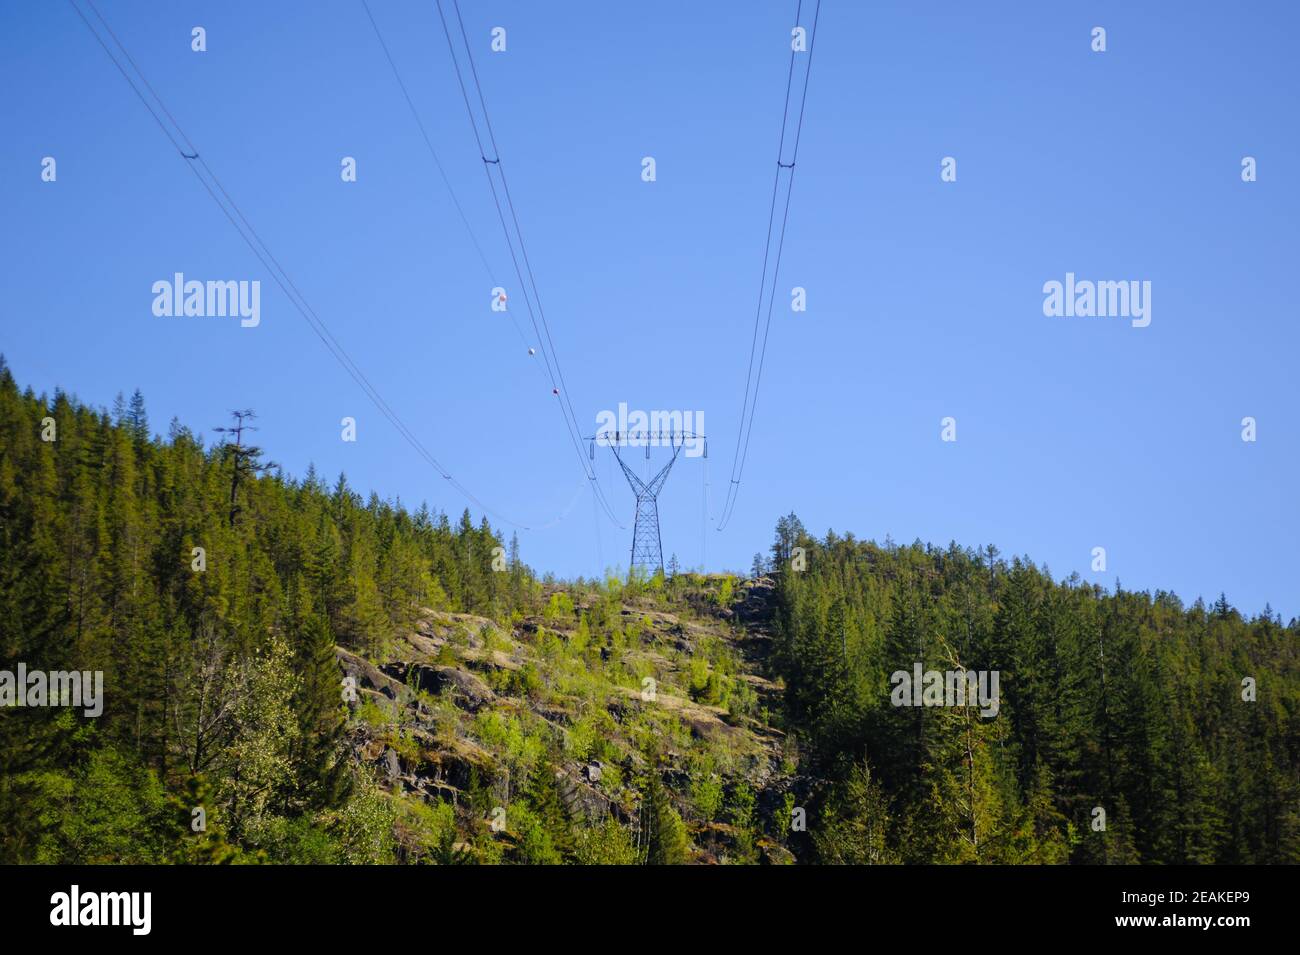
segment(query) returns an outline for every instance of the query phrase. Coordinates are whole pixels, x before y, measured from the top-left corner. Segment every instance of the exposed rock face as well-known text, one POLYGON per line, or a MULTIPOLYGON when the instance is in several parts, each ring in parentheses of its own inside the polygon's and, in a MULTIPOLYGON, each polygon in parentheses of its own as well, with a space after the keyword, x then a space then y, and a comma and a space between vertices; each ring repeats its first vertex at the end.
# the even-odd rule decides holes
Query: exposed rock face
POLYGON ((375 663, 341 648, 336 651, 341 669, 355 679, 358 701, 372 703, 349 728, 352 749, 387 789, 406 798, 455 804, 462 831, 480 824, 484 797, 501 806, 519 798, 539 761, 553 772, 560 801, 574 823, 599 824, 611 817, 636 832, 647 773, 656 772, 689 830, 695 862, 728 861, 740 854, 775 865, 791 861, 780 824, 788 793, 807 805, 808 781, 788 776, 784 734, 758 717, 779 705, 780 690, 763 676, 775 587, 770 577, 736 583, 733 607, 721 607, 705 592, 671 604, 650 595, 619 606, 615 625, 626 641, 620 644, 593 632, 584 650, 556 652, 557 640, 572 647, 582 613, 593 613, 591 597, 571 615, 528 616, 509 629, 482 617, 428 611, 387 661, 375 663), (695 805, 701 759, 729 795, 740 785, 753 790, 755 810, 775 837, 756 841, 719 819, 703 819, 695 805), (699 691, 700 659, 709 675, 722 645, 729 654, 723 678, 731 695, 709 695, 725 705, 709 705, 699 691), (646 696, 643 674, 654 674, 654 692, 646 696), (657 767, 645 757, 647 744, 657 749, 657 767), (583 651, 593 677, 583 677, 583 651))
POLYGON ((612 814, 621 815, 618 809, 608 796, 602 793, 584 779, 562 769, 557 775, 556 780, 561 800, 571 815, 583 818, 589 822, 598 822, 612 814))
POLYGON ((475 712, 493 703, 497 697, 483 679, 464 669, 442 665, 418 663, 387 663, 378 668, 395 681, 404 681, 406 686, 437 696, 450 693, 457 705, 471 712, 475 712))
POLYGON ((442 741, 426 736, 427 748, 422 748, 421 761, 412 768, 412 774, 417 782, 417 788, 424 788, 430 784, 449 787, 454 792, 461 792, 470 788, 472 779, 476 774, 482 784, 490 781, 497 769, 496 762, 490 753, 468 740, 442 741))
POLYGON ((776 604, 776 586, 773 578, 765 576, 746 581, 743 587, 743 594, 735 609, 737 619, 748 627, 759 629, 766 632, 771 620, 776 604))
POLYGON ((390 748, 385 750, 383 758, 384 762, 384 767, 389 778, 394 779, 399 776, 401 770, 399 758, 395 750, 390 748))
POLYGON ((383 693, 390 699, 395 699, 401 687, 401 681, 393 678, 381 671, 382 670, 363 658, 340 647, 335 647, 335 653, 344 674, 354 677, 358 687, 383 693))

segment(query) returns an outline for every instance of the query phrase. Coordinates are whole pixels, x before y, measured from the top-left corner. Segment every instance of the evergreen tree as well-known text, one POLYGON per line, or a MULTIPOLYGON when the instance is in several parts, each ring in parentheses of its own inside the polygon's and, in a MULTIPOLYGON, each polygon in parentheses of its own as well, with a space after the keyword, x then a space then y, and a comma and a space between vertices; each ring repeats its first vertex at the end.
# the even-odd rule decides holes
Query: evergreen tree
POLYGON ((533 770, 523 794, 524 800, 562 860, 572 857, 574 849, 571 821, 561 799, 557 785, 554 765, 546 760, 539 760, 533 770))
POLYGON ((844 780, 837 784, 823 812, 821 823, 812 835, 820 860, 827 863, 855 865, 880 865, 898 862, 897 854, 888 846, 892 823, 887 800, 883 791, 873 778, 869 762, 865 758, 852 766, 844 780))
POLYGON ((126 424, 128 432, 137 446, 142 445, 148 441, 150 437, 148 420, 142 392, 137 387, 132 395, 126 417, 126 424))
POLYGON ((689 844, 684 824, 680 816, 671 804, 669 795, 660 778, 657 771, 651 770, 642 791, 642 801, 639 814, 640 824, 639 838, 645 865, 680 865, 688 860, 689 844))
POLYGON ((342 702, 341 670, 336 657, 334 640, 323 618, 313 613, 303 623, 295 653, 295 671, 300 675, 293 708, 298 717, 299 729, 294 749, 295 776, 297 781, 296 798, 312 809, 336 808, 348 795, 350 779, 343 744, 346 710, 342 702))

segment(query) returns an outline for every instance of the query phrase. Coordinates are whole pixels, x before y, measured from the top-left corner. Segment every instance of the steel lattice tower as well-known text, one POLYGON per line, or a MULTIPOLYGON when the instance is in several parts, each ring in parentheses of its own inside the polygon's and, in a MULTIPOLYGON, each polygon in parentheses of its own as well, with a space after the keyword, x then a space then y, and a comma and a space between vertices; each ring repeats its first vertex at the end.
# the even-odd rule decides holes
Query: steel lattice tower
POLYGON ((635 574, 638 569, 651 576, 664 571, 657 498, 673 466, 688 440, 702 442, 704 458, 708 456, 707 439, 693 431, 669 431, 603 432, 588 439, 591 443, 590 456, 594 462, 596 445, 598 441, 612 450, 636 497, 636 511, 629 574, 635 574), (667 445, 673 448, 672 458, 652 477, 646 480, 639 478, 619 452, 620 447, 645 441, 646 457, 648 462, 652 445, 667 445))
POLYGON ((702 434, 675 430, 668 431, 637 431, 631 432, 605 431, 591 437, 590 456, 594 462, 597 442, 611 448, 636 497, 636 509, 629 575, 635 575, 639 569, 648 576, 664 572, 657 498, 672 468, 688 441, 701 443, 703 458, 708 458, 708 441, 702 434), (638 476, 620 454, 620 447, 637 444, 644 441, 648 470, 651 446, 668 446, 673 449, 671 459, 651 478, 643 479, 638 476))
POLYGON ((630 567, 633 572, 641 568, 648 576, 653 576, 655 572, 663 570, 662 545, 658 519, 657 499, 646 494, 638 493, 632 546, 630 567))
POLYGON ((648 482, 638 477, 621 456, 616 443, 611 447, 636 496, 636 509, 630 568, 632 574, 639 568, 649 575, 664 572, 662 548, 658 517, 657 498, 682 448, 681 444, 675 444, 672 457, 648 482))

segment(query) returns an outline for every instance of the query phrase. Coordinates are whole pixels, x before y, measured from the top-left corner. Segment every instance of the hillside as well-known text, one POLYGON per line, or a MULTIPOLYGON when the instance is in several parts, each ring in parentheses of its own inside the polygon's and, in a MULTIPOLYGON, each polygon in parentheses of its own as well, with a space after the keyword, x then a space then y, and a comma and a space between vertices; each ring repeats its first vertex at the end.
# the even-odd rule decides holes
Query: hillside
POLYGON ((92 718, 63 706, 32 706, 0 710, 0 859, 7 862, 783 862, 791 859, 778 818, 789 800, 796 754, 776 726, 781 702, 732 611, 734 578, 725 576, 543 585, 508 541, 486 523, 357 495, 342 476, 328 489, 313 471, 296 481, 265 465, 261 449, 227 440, 214 446, 176 421, 165 439, 153 436, 140 394, 109 411, 85 406, 68 395, 23 394, 0 359, 0 670, 102 672, 102 713, 92 718))
POLYGON ((347 738, 360 763, 373 767, 385 791, 404 797, 404 804, 399 856, 413 862, 442 839, 442 827, 455 827, 455 846, 489 860, 551 861, 538 810, 554 795, 579 839, 571 851, 578 861, 633 861, 645 854, 654 821, 646 819, 650 773, 663 782, 669 825, 684 820, 680 862, 792 862, 781 817, 795 786, 794 753, 766 717, 780 707, 780 690, 758 673, 758 660, 746 659, 747 636, 721 598, 731 578, 682 576, 671 584, 632 592, 608 584, 598 590, 545 589, 543 613, 515 616, 504 625, 477 615, 426 611, 413 629, 375 663, 339 647, 340 664, 357 682, 359 700, 347 738))
POLYGON ((155 436, 139 393, 110 410, 21 391, 0 358, 0 863, 226 863, 1271 863, 1300 861, 1300 621, 1242 614, 1222 595, 1212 604, 1056 577, 1030 560, 981 549, 811 535, 793 514, 779 519, 768 556, 756 555, 754 573, 554 582, 528 568, 517 547, 486 522, 357 494, 342 475, 328 487, 312 469, 298 480, 267 464, 260 448, 226 439, 213 446, 177 421, 155 436), (80 707, 47 689, 74 670, 103 691, 80 707), (941 683, 971 677, 999 687, 993 699, 945 698, 941 683), (911 673, 936 675, 934 698, 897 691, 911 673))

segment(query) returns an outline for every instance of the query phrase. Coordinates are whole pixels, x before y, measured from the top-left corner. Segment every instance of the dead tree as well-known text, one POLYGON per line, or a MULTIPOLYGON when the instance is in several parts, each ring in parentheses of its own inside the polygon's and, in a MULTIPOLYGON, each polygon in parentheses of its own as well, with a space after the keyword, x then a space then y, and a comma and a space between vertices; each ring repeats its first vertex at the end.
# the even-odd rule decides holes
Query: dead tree
POLYGON ((225 455, 233 460, 229 505, 229 525, 233 528, 236 517, 241 510, 238 501, 238 489, 243 478, 254 478, 258 475, 277 466, 275 462, 262 463, 258 461, 262 453, 261 447, 243 444, 244 432, 259 430, 246 422, 256 417, 255 412, 250 409, 231 411, 235 424, 231 427, 217 427, 212 430, 219 433, 235 435, 233 443, 227 442, 222 445, 225 455))

